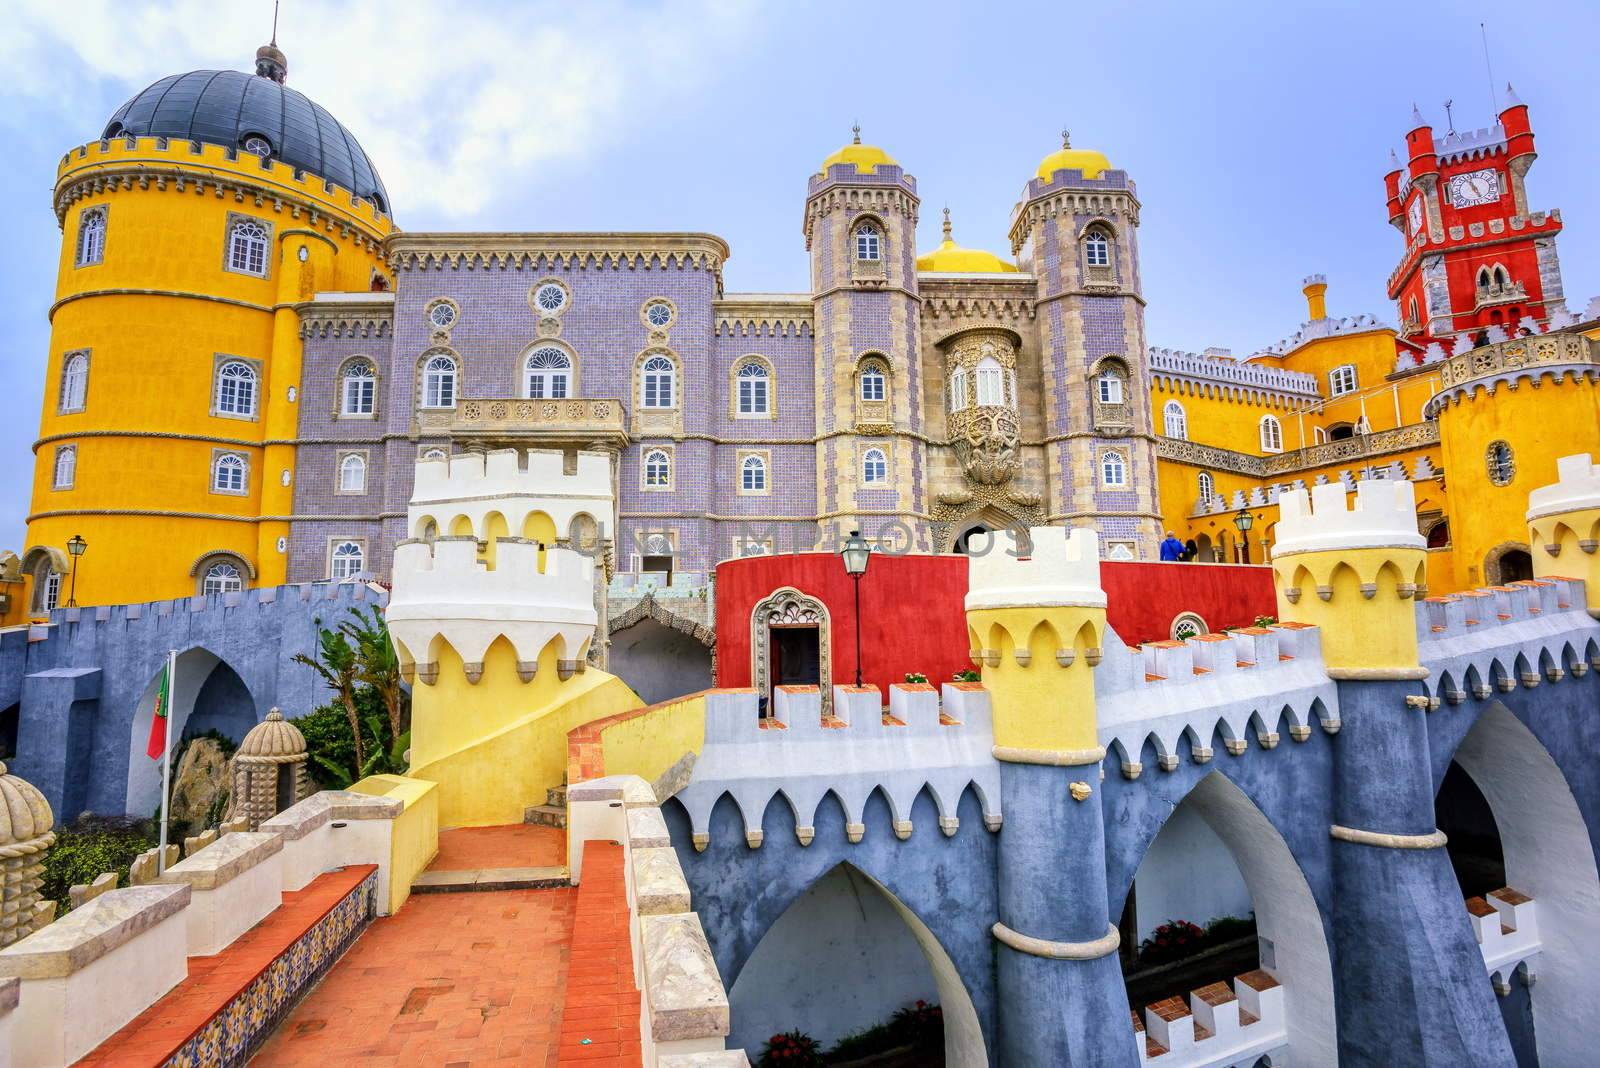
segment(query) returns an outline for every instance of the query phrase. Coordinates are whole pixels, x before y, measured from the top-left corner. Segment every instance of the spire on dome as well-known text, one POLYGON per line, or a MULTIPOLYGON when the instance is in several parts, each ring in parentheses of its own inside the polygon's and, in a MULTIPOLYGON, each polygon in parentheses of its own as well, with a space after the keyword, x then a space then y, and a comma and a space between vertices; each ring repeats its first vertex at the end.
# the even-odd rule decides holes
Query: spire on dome
POLYGON ((858 121, 852 126, 853 135, 853 139, 852 143, 858 145, 862 143, 861 138, 861 127, 858 121))
POLYGON ((1062 149, 1071 149, 1070 138, 1070 131, 1066 129, 1061 130, 1062 142, 1062 149))
POLYGON ((277 47, 276 34, 278 18, 278 4, 275 0, 272 33, 269 43, 258 48, 256 55, 255 74, 281 84, 285 84, 287 72, 287 60, 285 54, 277 47))
POLYGON ((943 237, 944 241, 949 242, 953 240, 952 235, 951 213, 949 208, 946 205, 943 210, 943 237))

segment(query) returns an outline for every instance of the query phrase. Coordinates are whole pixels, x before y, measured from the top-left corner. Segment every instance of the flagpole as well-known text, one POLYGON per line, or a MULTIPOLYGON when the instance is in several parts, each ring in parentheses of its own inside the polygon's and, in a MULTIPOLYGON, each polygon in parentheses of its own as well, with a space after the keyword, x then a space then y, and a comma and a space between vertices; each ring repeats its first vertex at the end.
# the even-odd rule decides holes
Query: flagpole
POLYGON ((164 873, 166 866, 166 851, 168 843, 170 755, 173 699, 176 693, 176 649, 169 650, 167 698, 163 739, 159 842, 158 859, 158 873, 164 873))

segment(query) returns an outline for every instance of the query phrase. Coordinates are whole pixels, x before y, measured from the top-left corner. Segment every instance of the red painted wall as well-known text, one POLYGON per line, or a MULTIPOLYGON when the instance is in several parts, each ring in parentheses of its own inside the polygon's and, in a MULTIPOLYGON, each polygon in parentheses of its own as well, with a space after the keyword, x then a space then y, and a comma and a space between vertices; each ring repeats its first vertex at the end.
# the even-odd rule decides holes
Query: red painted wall
MULTIPOLYGON (((925 673, 935 685, 970 667, 964 609, 968 578, 967 559, 956 555, 884 555, 875 555, 861 583, 863 678, 887 695, 887 687, 912 671, 925 673)), ((1197 612, 1213 630, 1252 623, 1257 616, 1275 614, 1275 598, 1270 567, 1146 562, 1102 562, 1102 585, 1108 596, 1108 623, 1128 645, 1169 638, 1173 618, 1183 611, 1197 612)), ((827 604, 832 625, 833 683, 852 683, 855 669, 855 623, 852 582, 835 553, 810 553, 754 557, 720 563, 716 568, 717 686, 743 687, 752 685, 750 618, 755 604, 788 585, 827 604)))

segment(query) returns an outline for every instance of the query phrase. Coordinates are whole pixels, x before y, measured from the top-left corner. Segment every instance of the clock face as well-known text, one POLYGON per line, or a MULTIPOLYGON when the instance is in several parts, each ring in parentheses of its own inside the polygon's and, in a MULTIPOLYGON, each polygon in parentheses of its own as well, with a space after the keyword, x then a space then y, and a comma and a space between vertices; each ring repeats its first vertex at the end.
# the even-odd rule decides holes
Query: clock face
POLYGON ((1423 208, 1420 194, 1413 199, 1409 209, 1410 231, 1413 237, 1421 231, 1423 218, 1423 208))
POLYGON ((1448 189, 1452 204, 1459 208, 1493 203, 1499 200, 1501 195, 1500 180, 1498 172, 1492 169, 1481 170, 1456 176, 1450 179, 1448 189))

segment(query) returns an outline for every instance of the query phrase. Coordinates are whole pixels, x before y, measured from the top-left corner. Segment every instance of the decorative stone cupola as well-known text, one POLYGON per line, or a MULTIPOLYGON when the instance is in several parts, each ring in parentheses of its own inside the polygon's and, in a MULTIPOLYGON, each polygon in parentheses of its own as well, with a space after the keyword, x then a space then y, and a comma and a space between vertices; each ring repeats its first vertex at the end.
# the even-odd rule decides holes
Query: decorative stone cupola
POLYGON ((309 795, 310 785, 306 772, 307 749, 304 737, 299 729, 285 719, 279 709, 273 707, 264 720, 247 733, 233 760, 233 787, 229 818, 247 817, 250 830, 309 795))
POLYGON ((47 850, 55 841, 52 810, 41 792, 27 781, 7 772, 4 764, 0 762, 0 947, 10 945, 48 924, 54 917, 55 903, 41 899, 42 870, 47 850))

